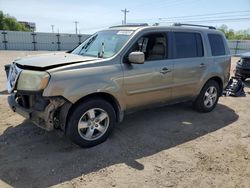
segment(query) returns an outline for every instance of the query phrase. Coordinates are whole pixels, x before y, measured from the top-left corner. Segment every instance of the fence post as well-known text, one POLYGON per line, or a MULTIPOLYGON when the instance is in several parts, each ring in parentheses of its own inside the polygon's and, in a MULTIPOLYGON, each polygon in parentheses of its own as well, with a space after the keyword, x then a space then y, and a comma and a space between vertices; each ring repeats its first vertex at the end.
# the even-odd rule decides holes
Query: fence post
POLYGON ((81 39, 82 35, 78 35, 79 40, 78 44, 80 45, 81 43, 81 39))
POLYGON ((33 33, 31 33, 33 39, 32 44, 33 42, 33 50, 36 51, 36 43, 37 43, 35 39, 36 33, 35 34, 33 30, 33 33))
POLYGON ((236 55, 238 50, 239 40, 237 40, 236 43, 235 51, 235 55, 236 55))
POLYGON ((7 50, 7 44, 8 42, 6 37, 7 33, 8 32, 4 31, 2 32, 4 40, 2 41, 4 44, 4 49, 7 50))
POLYGON ((59 33, 55 36, 57 36, 57 39, 58 51, 60 51, 60 43, 61 45, 60 40, 60 34, 59 33))

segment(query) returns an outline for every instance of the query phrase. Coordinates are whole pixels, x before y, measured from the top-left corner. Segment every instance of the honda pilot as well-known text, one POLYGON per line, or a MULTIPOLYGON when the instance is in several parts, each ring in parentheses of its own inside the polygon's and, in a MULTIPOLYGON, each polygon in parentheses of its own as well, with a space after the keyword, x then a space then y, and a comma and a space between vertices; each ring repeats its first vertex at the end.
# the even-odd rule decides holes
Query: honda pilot
POLYGON ((230 73, 230 63, 231 57, 224 34, 212 27, 182 24, 177 24, 173 26, 150 26, 143 24, 137 25, 124 25, 112 27, 94 34, 72 51, 26 57, 17 59, 9 66, 7 88, 9 93, 8 102, 13 111, 31 120, 38 126, 49 131, 60 128, 75 143, 83 147, 90 147, 101 143, 106 140, 113 130, 115 125, 123 120, 125 114, 140 109, 152 106, 177 103, 187 101, 192 101, 194 109, 200 112, 210 112, 215 108, 219 98, 229 79, 230 73))

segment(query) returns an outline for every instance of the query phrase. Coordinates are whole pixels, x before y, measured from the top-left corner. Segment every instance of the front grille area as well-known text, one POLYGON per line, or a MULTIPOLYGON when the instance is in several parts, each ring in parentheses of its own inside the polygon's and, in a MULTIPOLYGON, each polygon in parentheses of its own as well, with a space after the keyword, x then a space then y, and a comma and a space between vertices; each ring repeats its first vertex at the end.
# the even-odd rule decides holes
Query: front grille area
POLYGON ((16 93, 15 98, 16 102, 22 107, 28 109, 33 109, 39 111, 44 111, 45 107, 49 104, 49 100, 44 98, 41 93, 30 94, 26 94, 16 93))
POLYGON ((12 64, 9 68, 8 80, 7 85, 7 89, 9 93, 12 93, 15 88, 18 78, 22 70, 19 68, 14 64, 12 64))
POLYGON ((243 68, 247 68, 250 69, 250 59, 248 58, 243 58, 242 61, 242 66, 243 68))

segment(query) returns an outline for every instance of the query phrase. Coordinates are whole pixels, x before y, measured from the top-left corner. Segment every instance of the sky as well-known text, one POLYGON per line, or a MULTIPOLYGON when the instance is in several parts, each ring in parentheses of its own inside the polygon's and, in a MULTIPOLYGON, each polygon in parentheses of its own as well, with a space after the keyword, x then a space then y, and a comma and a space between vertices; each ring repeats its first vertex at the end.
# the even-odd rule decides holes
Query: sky
POLYGON ((82 34, 90 34, 109 27, 109 26, 121 24, 124 16, 121 10, 126 8, 130 11, 127 14, 127 23, 147 23, 151 24, 156 23, 160 23, 160 25, 169 25, 175 22, 190 23, 208 25, 219 26, 225 24, 230 28, 237 30, 247 29, 250 28, 250 0, 166 0, 126 0, 122 1, 114 0, 93 0, 89 1, 81 0, 17 0, 0 0, 0 8, 3 12, 15 17, 20 21, 36 22, 36 32, 52 32, 52 28, 51 25, 54 25, 54 31, 62 33, 75 33, 75 25, 74 21, 78 21, 78 31, 82 34))

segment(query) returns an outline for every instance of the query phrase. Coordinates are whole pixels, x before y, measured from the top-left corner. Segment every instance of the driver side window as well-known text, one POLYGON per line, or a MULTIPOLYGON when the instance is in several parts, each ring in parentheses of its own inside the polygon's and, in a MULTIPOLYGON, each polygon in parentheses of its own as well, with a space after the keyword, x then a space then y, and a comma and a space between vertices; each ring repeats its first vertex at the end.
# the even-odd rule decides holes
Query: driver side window
POLYGON ((139 51, 144 53, 145 55, 145 61, 149 61, 160 60, 166 59, 168 57, 168 53, 167 48, 168 50, 167 43, 167 38, 165 33, 154 33, 152 34, 148 34, 141 37, 134 45, 131 51, 139 51))

